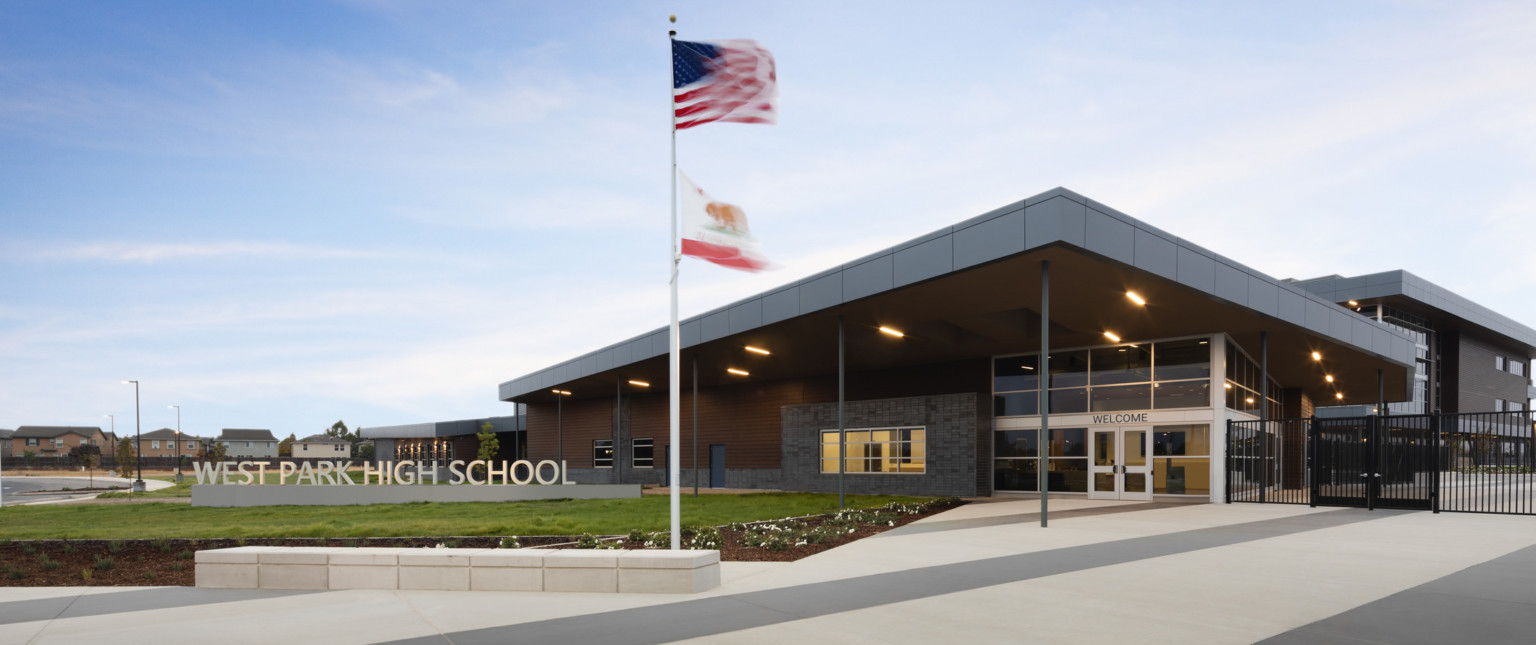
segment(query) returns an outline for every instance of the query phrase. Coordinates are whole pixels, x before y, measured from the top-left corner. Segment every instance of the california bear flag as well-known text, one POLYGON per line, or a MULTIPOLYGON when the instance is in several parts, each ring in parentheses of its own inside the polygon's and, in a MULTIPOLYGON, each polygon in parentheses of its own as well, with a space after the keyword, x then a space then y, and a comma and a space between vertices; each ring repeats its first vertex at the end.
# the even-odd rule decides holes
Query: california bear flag
POLYGON ((685 174, 679 171, 681 194, 681 249, 683 254, 700 258, 723 266, 755 272, 770 268, 770 263, 761 255, 757 240, 751 236, 744 211, 738 206, 717 201, 701 189, 685 174))

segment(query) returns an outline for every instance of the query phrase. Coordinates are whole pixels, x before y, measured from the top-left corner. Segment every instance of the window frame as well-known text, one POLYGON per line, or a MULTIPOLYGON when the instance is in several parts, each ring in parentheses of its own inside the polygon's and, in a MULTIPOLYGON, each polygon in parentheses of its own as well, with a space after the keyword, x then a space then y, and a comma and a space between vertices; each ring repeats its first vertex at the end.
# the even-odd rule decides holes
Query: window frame
POLYGON ((842 463, 842 473, 858 475, 928 475, 927 467, 928 459, 926 442, 928 427, 924 425, 845 428, 840 438, 838 429, 821 429, 818 435, 818 475, 839 475, 839 469, 827 470, 829 461, 835 466, 842 463), (850 446, 857 445, 862 447, 862 454, 857 457, 848 457, 841 448, 845 445, 850 446), (894 460, 897 470, 869 470, 871 464, 883 464, 894 460), (894 439, 874 440, 875 433, 892 432, 896 434, 894 439), (860 433, 871 438, 865 441, 849 441, 847 436, 855 433, 860 433), (863 462, 863 469, 855 470, 848 468, 849 461, 863 462), (914 438, 914 432, 920 432, 921 439, 914 438), (833 452, 832 456, 828 456, 829 447, 833 452), (878 446, 879 450, 870 450, 878 446))
POLYGON ((615 456, 614 443, 613 439, 594 439, 592 447, 593 452, 592 457, 593 468, 600 469, 610 469, 614 468, 614 460, 615 456), (608 454, 606 457, 601 457, 600 450, 606 447, 608 454))
POLYGON ((655 464, 655 442, 654 438, 637 438, 631 437, 631 467, 636 468, 653 469, 655 464), (650 455, 644 459, 645 464, 641 464, 640 449, 642 446, 642 441, 649 454, 650 455))

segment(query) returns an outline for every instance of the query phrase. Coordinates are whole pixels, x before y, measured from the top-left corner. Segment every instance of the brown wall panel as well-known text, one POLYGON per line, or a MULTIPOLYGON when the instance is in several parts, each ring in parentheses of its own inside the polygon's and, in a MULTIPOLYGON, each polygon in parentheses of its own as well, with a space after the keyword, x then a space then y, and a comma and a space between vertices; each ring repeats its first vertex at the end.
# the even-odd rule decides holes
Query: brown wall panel
MULTIPOLYGON (((837 401, 836 374, 808 378, 758 383, 750 382, 700 390, 698 399, 698 433, 699 467, 707 467, 710 444, 726 444, 728 468, 781 468, 782 406, 837 401)), ((852 401, 973 392, 978 394, 978 420, 990 421, 990 361, 984 359, 872 372, 852 373, 846 376, 847 400, 852 401)), ((592 468, 591 440, 612 438, 612 398, 564 401, 565 460, 571 468, 592 468)), ((625 419, 629 438, 653 438, 656 451, 654 468, 666 467, 664 448, 669 441, 667 392, 628 395, 625 401, 625 419)), ((556 409, 550 404, 528 404, 528 450, 532 459, 553 459, 556 451, 556 409)), ((693 468, 693 403, 691 389, 685 384, 681 399, 680 432, 680 468, 693 468)), ((978 445, 990 446, 990 426, 978 429, 978 445)), ((990 483, 990 454, 978 454, 979 466, 984 466, 990 483)), ((619 459, 629 460, 629 446, 620 446, 619 459)))

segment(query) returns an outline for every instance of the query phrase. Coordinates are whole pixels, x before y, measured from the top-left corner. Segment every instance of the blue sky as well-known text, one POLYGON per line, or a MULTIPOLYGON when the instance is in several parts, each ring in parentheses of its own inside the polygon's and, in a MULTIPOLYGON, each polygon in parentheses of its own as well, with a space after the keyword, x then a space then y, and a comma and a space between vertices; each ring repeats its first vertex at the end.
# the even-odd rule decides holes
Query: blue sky
POLYGON ((134 377, 143 381, 144 429, 172 426, 180 403, 184 431, 210 436, 225 427, 271 428, 277 435, 317 433, 338 419, 365 426, 510 414, 496 398, 496 384, 667 323, 668 13, 678 13, 682 39, 756 38, 776 54, 781 90, 779 126, 712 124, 679 133, 679 165, 716 197, 743 205, 777 271, 752 276, 685 261, 682 314, 701 312, 1058 185, 1068 187, 1279 278, 1405 269, 1536 326, 1536 265, 1529 242, 1536 216, 1536 10, 1527 3, 1350 2, 1252 3, 869 3, 49 2, 0 2, 0 425, 106 425, 105 413, 132 431, 134 377))

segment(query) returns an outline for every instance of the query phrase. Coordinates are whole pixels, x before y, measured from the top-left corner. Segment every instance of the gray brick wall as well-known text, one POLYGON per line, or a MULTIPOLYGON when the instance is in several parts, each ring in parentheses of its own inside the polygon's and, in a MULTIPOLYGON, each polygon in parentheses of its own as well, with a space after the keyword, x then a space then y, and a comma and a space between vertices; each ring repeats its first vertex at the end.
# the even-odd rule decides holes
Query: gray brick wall
MULTIPOLYGON (((966 393, 846 402, 846 428, 921 426, 926 428, 926 472, 922 474, 844 474, 844 490, 851 493, 951 496, 974 496, 978 494, 977 454, 978 404, 976 393, 966 393)), ((830 492, 838 490, 838 474, 820 474, 820 432, 837 427, 837 403, 784 406, 782 413, 782 470, 777 487, 784 489, 830 492)), ((755 477, 765 482, 771 479, 766 470, 755 477)))

